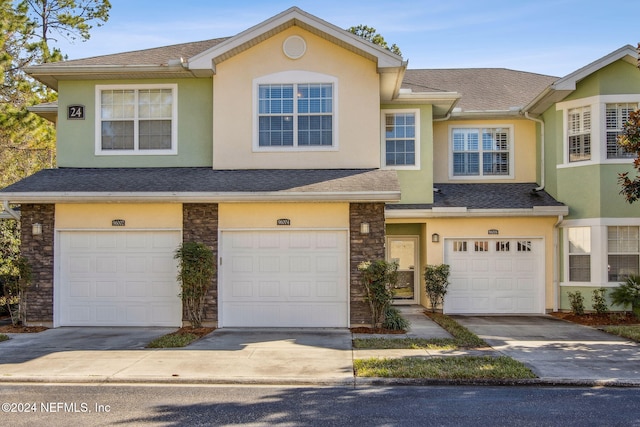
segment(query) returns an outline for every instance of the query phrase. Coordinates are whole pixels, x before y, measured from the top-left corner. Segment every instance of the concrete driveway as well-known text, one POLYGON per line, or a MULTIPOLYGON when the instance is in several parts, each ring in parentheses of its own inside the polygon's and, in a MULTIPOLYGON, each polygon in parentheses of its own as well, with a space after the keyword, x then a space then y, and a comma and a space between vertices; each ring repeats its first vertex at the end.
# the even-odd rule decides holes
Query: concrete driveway
POLYGON ((79 382, 161 382, 276 384, 337 384, 354 385, 350 330, 346 329, 220 329, 188 347, 176 349, 145 349, 145 345, 157 337, 173 332, 176 328, 110 328, 90 327, 84 328, 64 327, 33 334, 11 334, 11 340, 0 343, 0 381, 79 382))
POLYGON ((496 350, 526 364, 542 379, 601 381, 633 382, 637 384, 640 380, 640 345, 593 328, 574 324, 548 316, 452 316, 461 324, 482 338, 496 350))

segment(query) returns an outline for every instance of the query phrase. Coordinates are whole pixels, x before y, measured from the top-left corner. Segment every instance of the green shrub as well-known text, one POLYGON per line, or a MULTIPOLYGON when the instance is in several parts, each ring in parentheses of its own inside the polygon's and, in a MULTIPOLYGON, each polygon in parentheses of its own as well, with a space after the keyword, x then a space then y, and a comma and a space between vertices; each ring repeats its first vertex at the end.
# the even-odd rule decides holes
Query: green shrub
POLYGON ((572 312, 576 315, 584 315, 584 298, 579 290, 574 292, 568 292, 568 295, 572 312))
POLYGON ((393 289, 396 285, 398 276, 397 271, 398 267, 398 263, 390 263, 384 260, 363 262, 358 265, 358 270, 362 272, 362 280, 365 291, 365 299, 369 304, 371 315, 371 323, 373 327, 381 327, 385 313, 392 302, 393 296, 393 289))
POLYGON ((601 288, 593 290, 592 298, 593 308, 597 314, 602 314, 607 313, 609 309, 606 300, 606 288, 601 288))
POLYGON ((394 330, 406 330, 410 327, 410 322, 401 316, 400 311, 396 308, 390 305, 385 312, 385 318, 382 326, 387 329, 394 330))
POLYGON ((431 311, 434 312, 439 305, 443 304, 443 300, 446 293, 449 283, 448 279, 450 271, 449 265, 445 264, 438 265, 426 265, 424 274, 426 293, 430 301, 431 311))
POLYGON ((625 282, 620 284, 618 287, 612 290, 611 295, 612 302, 617 305, 627 306, 631 306, 632 310, 636 317, 640 318, 640 276, 636 275, 632 275, 627 278, 625 282))
POLYGON ((190 322, 192 327, 197 328, 201 327, 205 302, 205 298, 210 287, 216 271, 216 265, 212 250, 203 243, 195 242, 184 242, 176 251, 174 258, 179 260, 179 269, 178 280, 181 285, 181 297, 186 311, 187 317, 190 322))

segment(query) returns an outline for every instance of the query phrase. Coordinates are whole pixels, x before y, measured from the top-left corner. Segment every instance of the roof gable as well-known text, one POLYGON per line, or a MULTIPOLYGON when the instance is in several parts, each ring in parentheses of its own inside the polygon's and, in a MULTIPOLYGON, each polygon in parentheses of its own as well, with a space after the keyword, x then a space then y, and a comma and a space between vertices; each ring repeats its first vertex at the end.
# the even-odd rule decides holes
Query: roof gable
POLYGON ((638 61, 638 52, 632 45, 627 45, 559 79, 553 83, 543 91, 525 107, 525 110, 536 115, 541 114, 549 108, 553 104, 561 101, 575 91, 579 82, 617 61, 622 60, 630 63, 636 65, 638 61))
POLYGON ((252 47, 275 34, 293 26, 298 26, 318 36, 328 40, 344 48, 366 57, 376 62, 379 69, 387 68, 398 69, 406 66, 401 57, 379 46, 312 15, 296 7, 293 7, 277 15, 232 37, 217 45, 188 59, 188 67, 195 72, 202 71, 215 71, 215 66, 226 59, 252 47))

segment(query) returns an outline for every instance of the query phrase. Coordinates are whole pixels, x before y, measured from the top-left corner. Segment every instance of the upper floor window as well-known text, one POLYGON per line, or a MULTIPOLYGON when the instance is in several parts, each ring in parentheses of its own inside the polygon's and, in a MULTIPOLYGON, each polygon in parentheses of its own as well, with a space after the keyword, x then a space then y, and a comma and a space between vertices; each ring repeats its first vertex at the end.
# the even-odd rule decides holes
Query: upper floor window
POLYGON ((640 227, 636 226, 607 226, 608 248, 608 262, 607 266, 608 274, 608 280, 612 282, 619 281, 624 281, 628 276, 640 274, 640 227))
POLYGON ((332 147, 334 143, 334 122, 333 118, 334 88, 332 83, 297 83, 293 84, 259 84, 258 89, 258 147, 332 147))
POLYGON ((409 169, 419 168, 419 114, 418 110, 398 110, 394 111, 383 111, 383 165, 387 167, 409 169))
POLYGON ((610 104, 606 104, 606 151, 608 159, 633 158, 635 154, 627 152, 617 145, 617 137, 622 134, 624 124, 628 121, 630 113, 638 109, 638 103, 612 103, 610 104))
POLYGON ((111 85, 96 87, 97 106, 96 155, 115 154, 177 154, 177 125, 176 121, 177 113, 177 85, 172 85, 111 85))
POLYGON ((582 161, 591 159, 591 107, 572 108, 568 112, 568 138, 569 160, 571 162, 582 161))
POLYGON ((511 127, 476 128, 470 127, 453 127, 451 131, 451 144, 452 154, 451 177, 509 178, 513 176, 513 170, 512 161, 513 157, 512 136, 512 131, 511 127))

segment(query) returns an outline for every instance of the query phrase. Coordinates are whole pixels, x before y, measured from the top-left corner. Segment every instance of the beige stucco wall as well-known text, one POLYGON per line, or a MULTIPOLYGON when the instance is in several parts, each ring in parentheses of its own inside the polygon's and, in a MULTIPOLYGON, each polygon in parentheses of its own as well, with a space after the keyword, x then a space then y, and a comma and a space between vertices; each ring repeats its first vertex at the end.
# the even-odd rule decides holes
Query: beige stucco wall
POLYGON ((387 219, 387 224, 421 224, 423 228, 424 242, 421 246, 421 251, 426 251, 426 254, 421 253, 420 258, 423 263, 420 267, 421 277, 421 304, 428 307, 428 299, 424 291, 424 286, 422 274, 426 265, 440 264, 444 262, 444 240, 451 238, 483 238, 487 239, 504 238, 540 238, 544 239, 545 256, 544 261, 545 299, 545 310, 551 310, 555 307, 554 276, 554 238, 556 217, 510 217, 470 218, 460 218, 404 219, 387 219), (440 243, 433 243, 430 236, 434 233, 440 234, 440 243), (499 230, 499 235, 488 235, 490 228, 499 230))
POLYGON ((182 229, 182 204, 103 204, 97 203, 95 204, 57 204, 55 208, 55 226, 57 230, 68 229, 106 229, 115 231, 129 229, 182 229), (125 220, 125 226, 112 226, 112 220, 121 219, 125 220))
POLYGON ((298 27, 292 27, 217 65, 214 80, 213 169, 266 168, 373 168, 380 166, 380 107, 379 80, 375 63, 312 34, 298 27), (284 71, 313 72, 336 77, 337 83, 334 91, 336 111, 337 130, 333 140, 338 142, 337 150, 253 152, 254 127, 254 79, 284 71), (295 61, 284 55, 282 48, 283 41, 292 34, 303 37, 307 46, 305 55, 295 61))
POLYGON ((345 229, 349 228, 349 203, 344 203, 220 203, 219 208, 219 229, 258 229, 271 228, 277 229, 320 228, 340 228, 345 229), (290 219, 292 225, 286 226, 277 225, 277 219, 290 219))
POLYGON ((452 120, 434 123, 434 182, 438 183, 457 182, 455 183, 479 181, 495 183, 524 182, 536 182, 536 125, 533 121, 521 119, 523 120, 452 120), (509 179, 483 179, 479 177, 470 177, 463 179, 457 178, 453 180, 449 178, 449 171, 451 159, 450 148, 450 128, 455 126, 466 127, 480 127, 513 126, 513 140, 514 152, 513 163, 514 177, 509 179))

